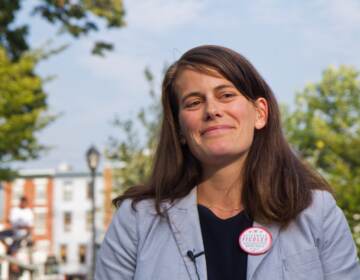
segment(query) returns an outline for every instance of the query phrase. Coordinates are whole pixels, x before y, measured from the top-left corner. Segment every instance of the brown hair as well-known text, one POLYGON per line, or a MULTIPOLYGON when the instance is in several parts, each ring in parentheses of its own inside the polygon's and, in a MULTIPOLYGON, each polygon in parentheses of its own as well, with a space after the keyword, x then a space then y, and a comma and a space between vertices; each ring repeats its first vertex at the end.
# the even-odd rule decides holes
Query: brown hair
POLYGON ((330 190, 329 185, 319 174, 299 159, 291 149, 286 140, 281 129, 280 112, 275 98, 269 86, 247 59, 235 51, 219 46, 206 45, 194 48, 185 53, 181 58, 170 66, 165 75, 162 86, 162 96, 163 116, 159 142, 155 154, 152 172, 148 182, 144 185, 131 187, 113 201, 114 205, 119 206, 123 200, 129 198, 133 200, 133 208, 136 202, 149 198, 154 199, 157 212, 161 215, 160 206, 161 202, 168 200, 172 201, 185 196, 199 183, 202 177, 200 163, 192 154, 186 145, 181 145, 179 140, 178 101, 176 95, 175 81, 181 71, 185 68, 191 68, 201 72, 209 73, 209 69, 214 70, 232 83, 249 101, 254 101, 260 97, 266 98, 268 105, 268 121, 265 127, 255 131, 252 145, 246 159, 243 175, 242 204, 249 214, 259 222, 268 223, 275 222, 285 226, 303 210, 311 204, 312 198, 311 191, 315 189, 330 190))

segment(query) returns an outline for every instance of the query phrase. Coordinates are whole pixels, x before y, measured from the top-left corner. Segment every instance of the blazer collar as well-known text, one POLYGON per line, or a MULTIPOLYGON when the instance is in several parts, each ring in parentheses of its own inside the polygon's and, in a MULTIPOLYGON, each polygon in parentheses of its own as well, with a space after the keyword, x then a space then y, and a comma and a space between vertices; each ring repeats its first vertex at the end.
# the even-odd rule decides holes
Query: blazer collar
MULTIPOLYGON (((197 278, 195 267, 195 263, 187 256, 187 252, 190 250, 196 254, 204 251, 204 247, 199 219, 197 207, 197 192, 195 186, 187 196, 175 202, 169 207, 167 207, 167 214, 170 226, 174 236, 184 262, 190 279, 196 280, 197 278)), ((200 279, 207 279, 207 273, 205 256, 204 254, 196 258, 196 266, 200 279)))
MULTIPOLYGON (((204 247, 203 242, 199 218, 197 206, 197 189, 195 186, 189 194, 185 197, 176 201, 172 204, 168 203, 165 207, 170 226, 175 238, 177 244, 182 256, 188 273, 191 279, 197 279, 194 263, 190 259, 187 255, 188 250, 192 250, 195 254, 204 251, 204 247)), ((272 247, 266 253, 259 255, 248 255, 247 274, 247 279, 251 280, 258 267, 274 247, 277 241, 279 233, 279 226, 275 224, 268 225, 264 225, 255 221, 254 220, 253 226, 260 226, 265 228, 272 234, 272 247)), ((205 254, 196 259, 197 270, 201 279, 207 279, 207 269, 206 267, 205 254)))

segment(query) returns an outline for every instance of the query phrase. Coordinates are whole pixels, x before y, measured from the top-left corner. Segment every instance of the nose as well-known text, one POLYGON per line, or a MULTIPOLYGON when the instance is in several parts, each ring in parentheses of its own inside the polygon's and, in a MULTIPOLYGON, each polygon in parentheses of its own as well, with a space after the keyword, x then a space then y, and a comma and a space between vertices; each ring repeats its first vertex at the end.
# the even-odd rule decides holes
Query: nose
POLYGON ((215 119, 223 116, 220 106, 215 102, 217 101, 208 100, 206 103, 204 115, 206 121, 213 120, 215 119))

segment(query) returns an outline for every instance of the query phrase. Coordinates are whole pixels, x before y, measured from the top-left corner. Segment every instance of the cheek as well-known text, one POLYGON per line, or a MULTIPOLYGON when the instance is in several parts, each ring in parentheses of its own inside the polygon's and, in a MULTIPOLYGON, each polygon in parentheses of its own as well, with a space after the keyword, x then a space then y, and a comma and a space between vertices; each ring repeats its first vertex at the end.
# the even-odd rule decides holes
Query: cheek
POLYGON ((188 134, 199 130, 199 122, 198 117, 193 114, 189 113, 180 113, 179 116, 179 121, 182 133, 185 135, 189 135, 188 134))
POLYGON ((232 118, 236 120, 243 128, 254 128, 255 126, 255 122, 256 114, 255 110, 252 106, 251 104, 243 103, 235 103, 230 107, 228 111, 232 118))

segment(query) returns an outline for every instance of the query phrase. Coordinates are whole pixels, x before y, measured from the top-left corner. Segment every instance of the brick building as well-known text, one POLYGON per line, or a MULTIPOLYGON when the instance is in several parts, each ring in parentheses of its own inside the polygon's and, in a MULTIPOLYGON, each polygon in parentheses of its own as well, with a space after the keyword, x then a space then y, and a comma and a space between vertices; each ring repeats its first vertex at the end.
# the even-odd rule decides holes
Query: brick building
MULTIPOLYGON (((69 169, 60 170, 24 170, 20 172, 20 176, 11 182, 4 182, 0 191, 0 229, 8 226, 8 220, 10 209, 18 204, 20 197, 24 195, 28 198, 29 204, 34 213, 34 227, 33 236, 35 243, 32 258, 32 262, 39 265, 40 270, 43 270, 44 263, 49 256, 55 256, 59 263, 59 270, 64 275, 73 275, 85 279, 91 263, 92 246, 91 241, 91 197, 92 191, 90 181, 90 174, 86 172, 75 172, 69 169)), ((112 181, 111 169, 105 168, 104 172, 96 174, 95 183, 96 232, 97 242, 101 242, 112 215, 111 199, 112 181)))

